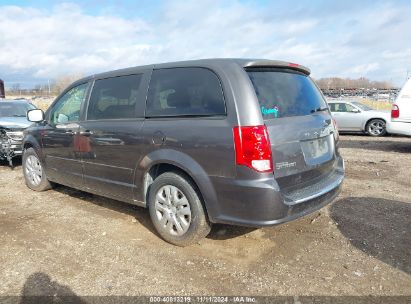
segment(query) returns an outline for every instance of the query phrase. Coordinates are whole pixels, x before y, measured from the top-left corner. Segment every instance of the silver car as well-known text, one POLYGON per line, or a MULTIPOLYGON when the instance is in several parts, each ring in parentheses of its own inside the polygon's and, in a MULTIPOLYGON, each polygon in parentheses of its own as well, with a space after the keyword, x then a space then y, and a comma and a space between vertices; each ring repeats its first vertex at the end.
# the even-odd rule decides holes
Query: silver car
POLYGON ((27 121, 26 114, 28 110, 37 109, 34 105, 27 101, 23 100, 12 100, 0 99, 0 161, 7 160, 11 166, 12 164, 12 159, 16 156, 22 155, 23 148, 22 144, 23 140, 23 131, 33 123, 27 121))
POLYGON ((374 136, 382 136, 386 134, 386 123, 390 118, 390 113, 376 110, 360 102, 354 101, 329 101, 328 103, 333 116, 340 132, 364 132, 369 135, 374 136))

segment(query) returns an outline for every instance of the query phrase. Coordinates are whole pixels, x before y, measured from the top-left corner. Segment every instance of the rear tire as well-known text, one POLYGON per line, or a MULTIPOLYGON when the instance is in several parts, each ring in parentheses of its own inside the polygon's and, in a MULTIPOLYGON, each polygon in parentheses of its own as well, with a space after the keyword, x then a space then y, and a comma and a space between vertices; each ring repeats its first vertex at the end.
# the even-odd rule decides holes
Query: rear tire
POLYGON ((210 233, 211 225, 208 221, 200 196, 194 183, 185 175, 173 172, 166 172, 157 177, 151 185, 149 189, 148 206, 151 219, 156 230, 165 241, 178 246, 187 246, 198 242, 210 233))
POLYGON ((51 189, 52 187, 51 183, 49 182, 47 178, 41 162, 37 154, 33 148, 29 148, 24 151, 22 159, 22 167, 26 185, 31 189, 35 191, 43 191, 51 189))
POLYGON ((369 121, 366 126, 366 131, 368 135, 376 137, 380 136, 384 136, 386 133, 386 124, 384 120, 380 119, 373 119, 369 121))

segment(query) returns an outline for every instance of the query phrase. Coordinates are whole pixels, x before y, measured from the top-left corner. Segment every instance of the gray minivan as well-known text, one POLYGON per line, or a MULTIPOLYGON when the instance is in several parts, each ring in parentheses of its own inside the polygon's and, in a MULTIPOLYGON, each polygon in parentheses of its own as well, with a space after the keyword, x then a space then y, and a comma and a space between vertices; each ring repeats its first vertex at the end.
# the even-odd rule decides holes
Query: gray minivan
POLYGON ((84 78, 73 83, 55 100, 45 114, 40 110, 28 111, 28 119, 36 123, 25 132, 24 143, 23 170, 27 187, 37 191, 49 190, 55 182, 85 191, 148 208, 153 224, 160 235, 168 242, 182 246, 196 242, 208 234, 212 223, 221 223, 257 227, 277 224, 292 220, 317 210, 333 200, 338 193, 344 176, 344 163, 338 151, 338 133, 324 98, 309 76, 310 70, 298 64, 270 60, 226 59, 208 59, 136 67, 104 73, 84 78))

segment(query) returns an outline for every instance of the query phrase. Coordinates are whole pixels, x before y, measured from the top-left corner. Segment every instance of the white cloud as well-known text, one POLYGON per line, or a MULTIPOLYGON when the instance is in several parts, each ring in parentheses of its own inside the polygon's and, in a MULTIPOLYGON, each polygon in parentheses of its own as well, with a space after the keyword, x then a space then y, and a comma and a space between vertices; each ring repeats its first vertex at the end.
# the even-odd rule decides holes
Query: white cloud
POLYGON ((354 75, 364 75, 374 71, 378 70, 380 66, 379 63, 375 62, 371 63, 357 65, 349 69, 349 72, 354 75))
POLYGON ((274 7, 258 7, 254 3, 205 1, 179 1, 167 2, 152 18, 125 18, 105 13, 101 15, 88 14, 75 4, 60 4, 50 10, 13 6, 0 6, 0 77, 6 78, 10 74, 25 75, 24 79, 37 79, 41 81, 63 74, 76 73, 89 74, 117 68, 167 61, 213 57, 257 57, 287 60, 310 66, 315 77, 329 76, 387 78, 402 79, 399 66, 409 64, 411 42, 406 39, 411 23, 406 17, 406 9, 389 5, 370 7, 360 11, 353 11, 348 20, 329 13, 291 14, 274 7))
POLYGON ((116 17, 104 16, 90 16, 82 13, 78 6, 64 4, 57 7, 51 14, 33 9, 24 9, 16 7, 5 7, 1 8, 0 27, 0 36, 2 40, 0 44, 0 65, 7 66, 13 71, 22 69, 35 70, 35 76, 44 77, 53 77, 59 74, 74 72, 87 72, 109 68, 113 68, 120 63, 132 64, 133 60, 147 52, 149 46, 142 42, 137 42, 139 37, 146 30, 147 26, 145 22, 140 20, 127 20, 116 17))

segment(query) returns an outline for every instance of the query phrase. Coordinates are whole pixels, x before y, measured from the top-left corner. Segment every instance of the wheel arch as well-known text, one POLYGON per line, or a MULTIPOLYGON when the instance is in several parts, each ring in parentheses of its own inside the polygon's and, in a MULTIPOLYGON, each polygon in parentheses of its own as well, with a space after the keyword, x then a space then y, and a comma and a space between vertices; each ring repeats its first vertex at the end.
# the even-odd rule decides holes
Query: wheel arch
POLYGON ((136 169, 135 182, 137 189, 140 189, 139 193, 136 193, 137 199, 144 202, 147 207, 147 196, 149 187, 156 177, 165 172, 175 171, 187 176, 195 185, 204 204, 205 210, 211 222, 218 210, 217 200, 217 196, 213 185, 207 174, 201 166, 201 165, 188 155, 179 151, 168 149, 154 151, 143 158, 136 169))
POLYGON ((387 121, 385 118, 381 117, 370 117, 372 118, 368 118, 365 123, 363 127, 363 129, 366 133, 367 131, 367 127, 368 125, 371 121, 376 119, 383 120, 386 125, 387 121))
POLYGON ((25 137, 23 141, 23 151, 29 149, 29 148, 33 148, 42 161, 44 161, 43 154, 41 150, 41 147, 39 143, 34 136, 30 135, 29 135, 25 137))

